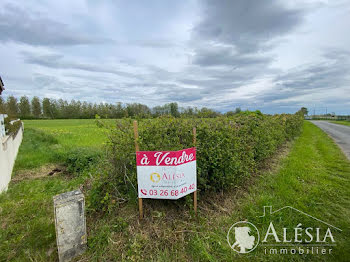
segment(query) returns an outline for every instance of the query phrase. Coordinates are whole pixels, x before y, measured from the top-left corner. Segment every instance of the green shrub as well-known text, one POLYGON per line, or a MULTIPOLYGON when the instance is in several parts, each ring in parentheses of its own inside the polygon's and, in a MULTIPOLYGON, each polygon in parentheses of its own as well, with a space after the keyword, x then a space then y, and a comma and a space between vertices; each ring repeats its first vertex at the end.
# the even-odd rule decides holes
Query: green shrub
MULTIPOLYGON (((148 119, 139 121, 139 145, 141 151, 172 150, 179 150, 193 146, 192 128, 197 127, 197 170, 198 188, 202 190, 223 190, 234 186, 254 171, 259 163, 273 154, 280 145, 296 136, 300 133, 303 119, 300 114, 264 115, 259 111, 254 112, 242 112, 229 117, 220 117, 213 119, 181 119, 169 117, 162 117, 155 119, 148 119)), ((107 186, 102 195, 110 194, 117 188, 120 194, 127 193, 133 187, 137 188, 137 182, 133 126, 131 118, 116 121, 116 127, 110 129, 109 138, 107 149, 109 164, 105 167, 109 169, 106 175, 101 177, 99 183, 107 186)))
POLYGON ((22 122, 20 120, 12 123, 11 122, 10 124, 11 120, 15 120, 8 117, 7 116, 4 120, 6 134, 15 136, 22 126, 22 122))
POLYGON ((80 173, 85 170, 91 167, 91 165, 96 164, 98 161, 100 156, 100 152, 89 148, 78 148, 68 152, 64 157, 64 162, 67 167, 67 171, 75 174, 80 173))

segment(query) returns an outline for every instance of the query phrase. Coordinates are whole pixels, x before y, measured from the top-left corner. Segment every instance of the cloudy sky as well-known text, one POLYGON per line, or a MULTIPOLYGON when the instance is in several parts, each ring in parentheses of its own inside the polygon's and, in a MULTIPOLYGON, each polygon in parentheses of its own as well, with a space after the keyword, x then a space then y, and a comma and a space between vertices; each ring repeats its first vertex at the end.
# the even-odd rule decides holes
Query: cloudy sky
POLYGON ((67 0, 53 1, 12 1, 0 0, 0 74, 5 84, 6 89, 3 95, 32 96, 83 100, 93 102, 141 102, 151 107, 169 102, 177 101, 182 106, 208 107, 223 112, 239 107, 252 110, 259 109, 267 113, 294 112, 304 105, 316 113, 333 112, 350 115, 350 0, 336 0, 280 0, 244 0, 222 1, 215 0, 139 1, 128 0, 122 1, 67 0))

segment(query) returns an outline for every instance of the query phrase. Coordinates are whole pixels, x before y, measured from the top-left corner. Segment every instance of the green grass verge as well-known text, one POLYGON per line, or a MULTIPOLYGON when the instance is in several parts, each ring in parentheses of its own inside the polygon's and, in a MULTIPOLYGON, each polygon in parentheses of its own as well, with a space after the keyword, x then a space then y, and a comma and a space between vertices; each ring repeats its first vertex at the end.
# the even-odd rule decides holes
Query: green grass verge
MULTIPOLYGON (((251 188, 245 198, 241 200, 238 208, 239 212, 221 218, 217 221, 218 225, 209 235, 209 239, 196 237, 197 241, 195 247, 200 247, 201 252, 196 252, 193 259, 223 260, 230 259, 246 261, 250 260, 269 261, 348 261, 350 257, 350 249, 348 245, 350 241, 350 197, 350 164, 340 150, 326 134, 314 125, 306 122, 302 136, 295 143, 292 150, 287 158, 283 160, 281 169, 276 173, 267 174, 261 177, 256 185, 251 188), (287 206, 292 206, 325 221, 342 229, 341 234, 337 233, 337 242, 332 255, 264 255, 264 249, 260 246, 249 255, 240 255, 234 254, 224 244, 222 248, 215 248, 210 242, 214 239, 223 241, 227 228, 232 224, 238 221, 247 219, 259 227, 264 229, 268 227, 270 220, 260 218, 263 211, 263 206, 272 206, 274 210, 287 206)), ((305 221, 304 217, 294 212, 284 214, 280 214, 274 224, 276 228, 288 227, 293 228, 302 222, 315 227, 320 225, 314 221, 305 221)))
POLYGON ((343 125, 350 126, 350 121, 329 121, 332 123, 339 124, 343 125))
MULTIPOLYGON (((247 195, 243 198, 234 213, 228 216, 222 217, 217 220, 217 226, 211 229, 204 227, 201 231, 211 230, 208 240, 204 237, 194 237, 197 241, 195 245, 202 252, 195 252, 194 259, 221 260, 239 260, 246 261, 250 260, 267 261, 350 261, 350 219, 350 164, 341 151, 325 133, 311 123, 305 122, 302 136, 295 143, 288 157, 282 161, 281 169, 276 173, 267 174, 260 177, 256 185, 252 187, 247 195), (274 210, 287 206, 292 206, 302 211, 338 227, 342 229, 341 233, 335 231, 336 242, 331 255, 264 255, 264 249, 260 246, 249 255, 241 255, 233 254, 227 247, 225 242, 220 249, 210 243, 214 240, 223 242, 226 231, 230 225, 238 221, 247 219, 259 227, 264 229, 268 227, 270 220, 260 218, 263 211, 263 206, 272 206, 274 210)), ((300 223, 311 226, 315 228, 320 226, 318 222, 308 220, 293 211, 278 215, 275 227, 280 228, 284 227, 293 228, 300 223)))

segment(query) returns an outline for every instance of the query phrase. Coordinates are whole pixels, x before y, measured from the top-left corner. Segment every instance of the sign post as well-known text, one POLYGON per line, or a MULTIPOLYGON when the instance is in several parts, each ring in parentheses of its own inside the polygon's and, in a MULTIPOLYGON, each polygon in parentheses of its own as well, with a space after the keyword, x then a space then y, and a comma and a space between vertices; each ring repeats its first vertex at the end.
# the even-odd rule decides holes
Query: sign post
MULTIPOLYGON (((196 189, 193 194, 194 206, 194 211, 197 216, 197 189, 196 189)), ((193 146, 196 147, 196 127, 194 127, 193 130, 193 146)))
MULTIPOLYGON (((133 122, 134 132, 135 145, 135 149, 136 155, 139 150, 138 139, 138 124, 136 120, 133 122)), ((142 198, 139 197, 138 199, 139 209, 139 214, 141 220, 143 217, 143 205, 142 198)))
MULTIPOLYGON (((137 175, 138 185, 138 192, 140 219, 143 218, 142 198, 161 199, 178 199, 189 194, 194 193, 194 210, 197 215, 197 186, 196 163, 196 148, 194 147, 176 151, 140 151, 138 143, 138 134, 137 121, 134 121, 134 131, 136 154, 137 175)), ((193 128, 193 144, 196 145, 196 128, 193 128)))

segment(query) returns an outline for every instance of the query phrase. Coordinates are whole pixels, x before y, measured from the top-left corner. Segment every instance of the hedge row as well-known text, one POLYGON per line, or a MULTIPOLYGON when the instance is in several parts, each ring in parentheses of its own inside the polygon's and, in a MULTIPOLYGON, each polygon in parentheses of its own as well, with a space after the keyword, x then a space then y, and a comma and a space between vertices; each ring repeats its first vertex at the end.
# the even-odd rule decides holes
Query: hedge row
POLYGON ((22 126, 22 122, 20 120, 16 121, 15 121, 11 123, 11 119, 8 117, 7 116, 4 120, 6 134, 9 135, 11 135, 15 137, 22 126))
MULTIPOLYGON (((169 117, 164 117, 156 119, 143 120, 139 121, 139 145, 141 151, 168 150, 179 150, 193 146, 192 128, 197 127, 197 166, 198 188, 202 190, 213 190, 217 191, 226 189, 235 185, 242 179, 250 175, 262 161, 272 155, 280 145, 300 134, 303 120, 302 115, 298 114, 264 115, 258 112, 237 114, 233 117, 221 117, 213 119, 180 119, 169 117)), ((107 176, 99 183, 103 191, 112 192, 117 188, 119 194, 123 190, 121 186, 131 182, 136 189, 137 183, 133 129, 132 119, 127 120, 118 120, 115 127, 111 128, 107 148, 110 169, 107 176)))

